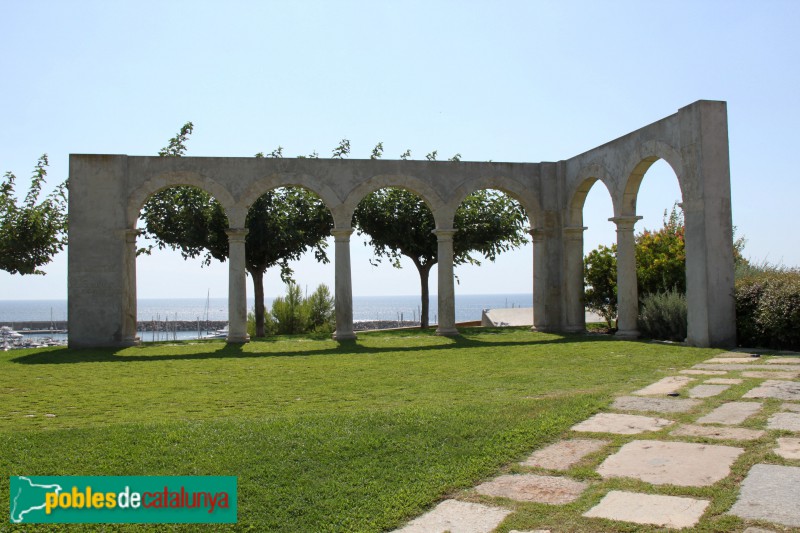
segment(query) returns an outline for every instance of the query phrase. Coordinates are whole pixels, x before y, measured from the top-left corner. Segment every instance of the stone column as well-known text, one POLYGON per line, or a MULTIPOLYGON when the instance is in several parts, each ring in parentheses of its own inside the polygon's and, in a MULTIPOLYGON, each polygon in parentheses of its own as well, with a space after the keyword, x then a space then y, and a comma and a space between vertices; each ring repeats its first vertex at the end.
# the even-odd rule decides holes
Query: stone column
POLYGON ((566 325, 565 332, 585 332, 584 274, 583 247, 583 233, 586 227, 575 226, 577 227, 565 227, 563 231, 564 237, 565 259, 565 277, 566 325))
POLYGON ((453 265, 454 254, 453 249, 453 241, 454 229, 437 229, 432 232, 437 236, 438 246, 438 326, 435 334, 443 336, 454 336, 459 334, 455 324, 454 280, 453 265))
POLYGON ((137 299, 136 276, 136 239, 138 234, 138 230, 134 229, 123 230, 125 242, 123 282, 122 313, 122 327, 120 343, 123 345, 135 345, 139 344, 139 340, 136 336, 137 330, 137 299))
POLYGON ((229 242, 229 292, 228 296, 229 316, 229 331, 227 339, 227 343, 244 343, 250 341, 247 332, 247 316, 245 250, 245 240, 248 230, 244 228, 228 228, 226 232, 229 242))
POLYGON ((609 221, 614 222, 617 227, 617 303, 618 311, 616 336, 623 338, 638 338, 639 334, 637 325, 638 315, 638 297, 635 250, 634 229, 635 223, 643 217, 637 216, 610 217, 609 221))
POLYGON ((546 302, 547 298, 547 279, 546 246, 545 233, 543 228, 530 228, 528 232, 531 236, 532 240, 533 256, 533 320, 532 331, 547 331, 548 327, 546 302))
POLYGON ((350 237, 353 232, 353 228, 338 228, 331 231, 335 241, 335 302, 336 330, 333 335, 333 339, 339 341, 352 340, 356 338, 353 327, 352 283, 350 257, 350 237))

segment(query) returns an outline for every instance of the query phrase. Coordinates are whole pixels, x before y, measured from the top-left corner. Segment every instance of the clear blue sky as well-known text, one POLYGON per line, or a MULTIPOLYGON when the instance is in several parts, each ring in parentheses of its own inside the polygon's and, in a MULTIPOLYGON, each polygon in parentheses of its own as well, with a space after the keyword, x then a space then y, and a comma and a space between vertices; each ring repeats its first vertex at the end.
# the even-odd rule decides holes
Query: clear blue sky
MULTIPOLYGON (((73 2, 1 0, 0 171, 14 171, 23 186, 41 152, 50 154, 50 185, 67 177, 69 153, 156 154, 187 120, 195 123, 188 156, 249 156, 282 145, 289 157, 317 150, 325 158, 343 136, 351 140, 354 158, 366 158, 377 141, 383 141, 387 158, 396 158, 408 147, 416 159, 435 149, 444 159, 459 151, 465 160, 537 162, 565 159, 673 113, 699 98, 728 101, 734 225, 748 239, 745 256, 800 266, 800 239, 794 231, 800 187, 793 155, 798 149, 800 66, 800 3, 795 1, 545 2, 523 1, 284 2, 124 1, 73 2)), ((138 259, 139 297, 204 297, 208 289, 218 298, 227 294, 227 265, 201 269, 198 262, 185 263, 175 251, 138 259)), ((529 245, 481 269, 459 267, 457 293, 531 292, 532 253, 529 245)), ((419 291, 416 272, 409 263, 403 270, 369 266, 370 250, 353 239, 353 294, 415 294, 419 291)), ((60 254, 43 277, 0 275, 0 299, 66 298, 66 255, 60 254)), ((660 162, 646 175, 640 196, 641 227, 658 228, 663 213, 680 195, 674 173, 660 162)), ((586 250, 614 241, 610 198, 598 185, 590 193, 585 210, 586 250)), ((296 264, 297 280, 303 285, 333 284, 333 265, 315 265, 313 259, 296 264)), ((267 295, 283 292, 276 274, 267 278, 267 295)))

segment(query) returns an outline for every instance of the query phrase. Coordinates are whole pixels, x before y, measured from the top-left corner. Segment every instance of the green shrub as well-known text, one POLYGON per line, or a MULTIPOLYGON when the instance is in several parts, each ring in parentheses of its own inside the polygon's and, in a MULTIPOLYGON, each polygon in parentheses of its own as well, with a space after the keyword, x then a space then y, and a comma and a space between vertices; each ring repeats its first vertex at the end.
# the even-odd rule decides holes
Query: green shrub
POLYGON ((745 346, 763 347, 781 349, 800 349, 800 270, 764 265, 753 269, 736 280, 735 286, 738 344, 745 346))
POLYGON ((639 330, 645 336, 655 339, 676 341, 683 342, 687 336, 687 305, 686 296, 674 288, 673 290, 646 295, 641 300, 639 320, 639 330))

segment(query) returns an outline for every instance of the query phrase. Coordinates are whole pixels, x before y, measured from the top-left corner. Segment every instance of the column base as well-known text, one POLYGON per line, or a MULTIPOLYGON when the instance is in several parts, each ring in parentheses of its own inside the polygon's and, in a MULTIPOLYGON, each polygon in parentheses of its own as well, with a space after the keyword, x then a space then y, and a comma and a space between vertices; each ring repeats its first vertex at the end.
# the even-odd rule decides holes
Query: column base
POLYGON ((567 326, 564 330, 565 333, 584 333, 587 331, 586 330, 585 326, 567 326))
POLYGON ((533 332, 550 333, 557 333, 560 331, 556 328, 545 326, 532 326, 529 330, 533 332))
POLYGON ((247 333, 243 336, 239 336, 229 335, 226 340, 227 344, 242 344, 250 342, 250 337, 247 333))
POLYGON ((338 341, 343 341, 356 340, 357 336, 356 333, 351 331, 352 332, 334 332, 332 335, 332 339, 338 341))
POLYGON ((619 330, 615 333, 615 337, 621 339, 637 339, 640 337, 640 333, 636 330, 619 330))
POLYGON ((436 329, 435 335, 440 336, 446 336, 451 337, 460 335, 458 329, 454 327, 441 327, 436 329))

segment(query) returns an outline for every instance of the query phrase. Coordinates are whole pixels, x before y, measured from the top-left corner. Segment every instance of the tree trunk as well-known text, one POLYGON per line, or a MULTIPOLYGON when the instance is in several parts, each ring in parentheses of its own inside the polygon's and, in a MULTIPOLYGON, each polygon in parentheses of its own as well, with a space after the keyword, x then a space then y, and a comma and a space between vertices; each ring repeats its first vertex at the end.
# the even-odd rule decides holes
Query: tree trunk
POLYGON ((434 263, 429 263, 425 265, 421 265, 418 261, 414 260, 414 263, 418 270, 421 284, 421 307, 420 324, 421 328, 426 328, 429 324, 429 273, 434 263))
POLYGON ((251 276, 253 280, 255 305, 255 315, 256 337, 265 337, 265 306, 264 302, 263 271, 256 272, 250 271, 251 276))

